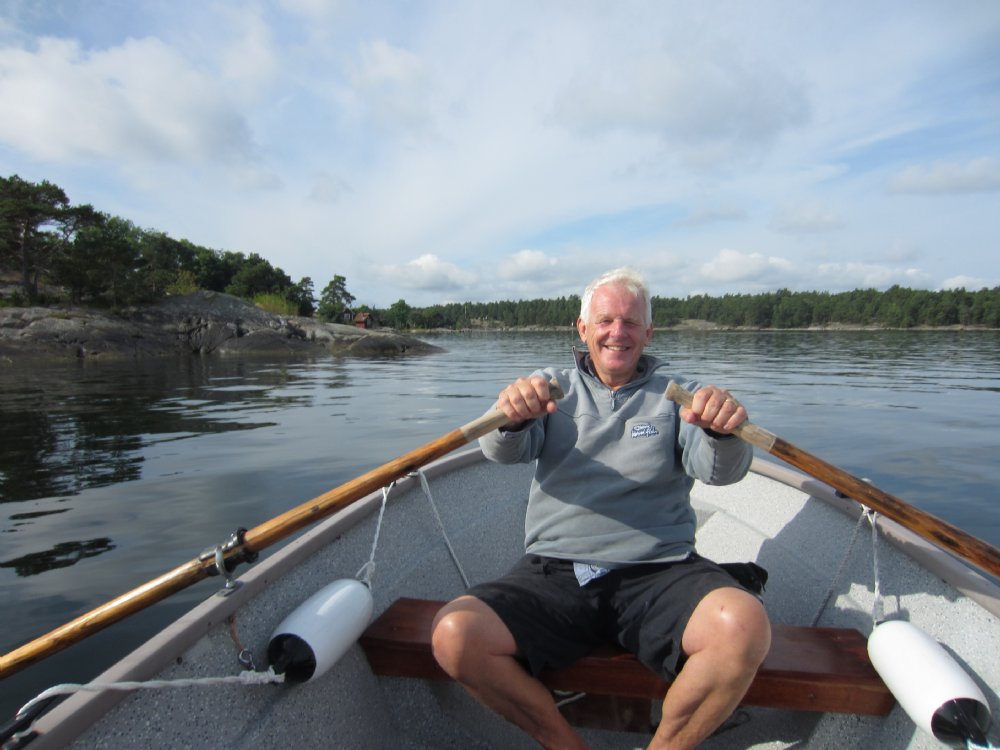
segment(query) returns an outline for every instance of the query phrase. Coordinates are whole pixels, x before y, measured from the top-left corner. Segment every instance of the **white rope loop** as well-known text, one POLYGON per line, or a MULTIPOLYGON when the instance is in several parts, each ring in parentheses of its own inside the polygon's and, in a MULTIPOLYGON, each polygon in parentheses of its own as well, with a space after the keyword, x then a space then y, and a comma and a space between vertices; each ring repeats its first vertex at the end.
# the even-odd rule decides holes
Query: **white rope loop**
MULTIPOLYGON (((248 686, 268 684, 279 684, 285 682, 285 675, 275 673, 272 666, 267 671, 257 672, 248 670, 235 675, 221 677, 187 678, 172 680, 126 681, 106 683, 92 682, 84 684, 72 683, 59 684, 48 688, 19 709, 16 715, 17 720, 27 716, 33 707, 55 696, 72 694, 78 692, 88 692, 97 693, 110 690, 123 691, 199 687, 208 687, 233 684, 248 686)), ((31 734, 34 725, 34 721, 28 728, 14 735, 11 739, 22 739, 31 734)))
POLYGON ((874 598, 872 608, 872 613, 873 624, 877 625, 884 617, 884 612, 878 557, 878 545, 877 512, 862 504, 862 510, 855 525, 849 542, 838 567, 828 587, 810 624, 816 626, 834 593, 838 584, 841 579, 847 562, 851 555, 859 535, 860 530, 865 520, 870 522, 872 530, 872 552, 874 585, 873 583, 874 598))
POLYGON ((872 533, 872 544, 873 578, 874 579, 873 590, 874 595, 872 609, 872 614, 873 626, 876 625, 884 619, 884 608, 881 587, 878 553, 878 527, 877 522, 878 512, 866 507, 865 508, 865 517, 867 517, 871 525, 872 533))
POLYGON ((382 500, 373 540, 371 551, 369 559, 359 570, 356 575, 357 579, 364 584, 371 590, 373 586, 371 582, 375 569, 375 557, 389 494, 391 490, 395 485, 395 480, 388 485, 382 488, 382 500))

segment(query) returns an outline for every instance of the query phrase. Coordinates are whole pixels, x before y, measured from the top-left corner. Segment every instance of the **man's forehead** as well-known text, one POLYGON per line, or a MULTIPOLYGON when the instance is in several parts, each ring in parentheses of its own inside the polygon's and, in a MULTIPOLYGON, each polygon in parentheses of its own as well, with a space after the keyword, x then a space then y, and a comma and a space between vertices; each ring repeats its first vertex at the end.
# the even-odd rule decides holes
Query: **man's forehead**
POLYGON ((642 302, 640 298, 624 287, 609 285, 596 288, 591 304, 591 310, 593 315, 604 315, 621 313, 623 307, 628 308, 625 312, 638 314, 642 318, 642 302))

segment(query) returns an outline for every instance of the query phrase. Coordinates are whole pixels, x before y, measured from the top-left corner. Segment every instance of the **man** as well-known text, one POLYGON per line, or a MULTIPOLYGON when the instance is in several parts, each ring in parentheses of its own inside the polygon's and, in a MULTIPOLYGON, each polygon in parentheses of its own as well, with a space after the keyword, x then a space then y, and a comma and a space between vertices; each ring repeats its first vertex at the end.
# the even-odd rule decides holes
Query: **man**
POLYGON ((649 293, 641 275, 622 267, 593 280, 584 293, 577 329, 587 347, 572 370, 546 370, 506 386, 495 406, 510 418, 506 426, 480 440, 486 456, 504 463, 537 461, 526 517, 526 554, 504 578, 475 586, 442 609, 434 623, 433 650, 440 665, 478 699, 523 729, 545 748, 586 748, 585 744, 559 712, 549 691, 535 677, 543 667, 561 667, 588 653, 597 644, 615 639, 653 670, 674 681, 663 703, 662 719, 648 748, 693 748, 716 729, 739 703, 770 646, 770 625, 760 600, 719 567, 694 552, 695 519, 688 494, 695 478, 710 484, 729 484, 744 477, 753 455, 749 446, 729 433, 747 418, 746 410, 725 390, 711 385, 696 389, 691 409, 679 408, 663 396, 671 377, 660 372, 663 363, 643 352, 653 333, 649 293), (559 403, 550 397, 548 378, 555 374, 567 395, 559 403))

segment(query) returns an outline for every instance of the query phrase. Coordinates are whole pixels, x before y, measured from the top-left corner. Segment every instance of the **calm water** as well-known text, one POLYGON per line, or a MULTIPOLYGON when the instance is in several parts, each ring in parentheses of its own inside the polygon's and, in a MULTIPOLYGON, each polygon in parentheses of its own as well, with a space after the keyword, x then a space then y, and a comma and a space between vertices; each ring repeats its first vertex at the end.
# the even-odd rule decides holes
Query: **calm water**
MULTIPOLYGON (((190 359, 124 364, 71 364, 27 371, 11 365, 0 368, 0 649, 4 653, 219 543, 238 526, 251 527, 480 416, 505 383, 542 365, 568 365, 575 334, 461 334, 427 337, 448 351, 426 357, 367 361, 326 358, 289 362, 190 359)), ((672 371, 728 387, 745 402, 754 421, 789 441, 993 543, 1000 546, 1000 464, 996 431, 1000 418, 1000 332, 689 333, 660 332, 650 350, 670 362, 672 371)), ((0 684, 0 724, 42 689, 58 682, 84 681, 220 586, 212 578, 0 684)))

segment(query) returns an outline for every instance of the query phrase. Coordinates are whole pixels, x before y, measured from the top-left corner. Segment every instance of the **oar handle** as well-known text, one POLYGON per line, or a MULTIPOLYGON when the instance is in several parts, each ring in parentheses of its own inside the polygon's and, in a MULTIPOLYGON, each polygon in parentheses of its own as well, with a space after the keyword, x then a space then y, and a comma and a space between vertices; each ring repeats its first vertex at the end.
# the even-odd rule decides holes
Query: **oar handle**
MULTIPOLYGON (((770 432, 747 421, 733 431, 735 435, 779 458, 855 500, 883 514, 937 546, 948 550, 995 576, 1000 577, 1000 550, 933 515, 917 508, 861 479, 806 452, 770 432)), ((666 393, 667 398, 690 409, 694 394, 674 383, 669 383, 666 393)))
MULTIPOLYGON (((733 430, 734 434, 749 443, 770 453, 778 436, 746 420, 733 430)), ((694 394, 674 382, 670 382, 667 388, 666 397, 684 407, 691 409, 694 394)))
MULTIPOLYGON (((223 554, 226 560, 249 551, 258 552, 423 466, 428 463, 505 425, 509 420, 503 411, 495 410, 452 431, 441 437, 261 524, 246 532, 243 544, 231 547, 223 554)), ((207 577, 215 562, 212 557, 201 557, 190 561, 102 605, 0 657, 0 680, 72 645, 101 630, 207 577)), ((563 398, 563 390, 554 377, 549 383, 550 396, 557 400, 563 398)))
MULTIPOLYGON (((472 421, 458 429, 467 437, 468 443, 502 427, 510 421, 503 411, 494 410, 477 419, 472 421)), ((557 379, 553 377, 548 382, 550 397, 555 400, 560 400, 564 398, 564 392, 557 379)))

